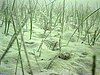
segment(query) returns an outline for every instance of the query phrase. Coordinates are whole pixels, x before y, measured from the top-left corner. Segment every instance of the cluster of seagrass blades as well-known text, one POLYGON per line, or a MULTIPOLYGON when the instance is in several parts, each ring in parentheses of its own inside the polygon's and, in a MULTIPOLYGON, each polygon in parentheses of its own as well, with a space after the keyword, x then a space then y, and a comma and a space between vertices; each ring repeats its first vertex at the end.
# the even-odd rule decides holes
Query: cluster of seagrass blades
MULTIPOLYGON (((62 0, 57 6, 56 1, 58 0, 49 1, 49 3, 48 4, 46 0, 43 0, 43 4, 40 4, 39 1, 41 0, 27 0, 27 2, 26 2, 23 0, 19 1, 15 0, 9 1, 11 0, 3 0, 2 5, 0 8, 0 29, 2 26, 3 30, 3 34, 6 36, 10 36, 11 38, 7 46, 0 56, 0 64, 2 64, 3 59, 7 57, 6 56, 9 52, 9 51, 12 47, 12 46, 16 44, 18 51, 17 49, 18 57, 16 58, 16 62, 15 75, 17 75, 17 70, 19 62, 21 66, 22 75, 25 75, 24 68, 22 51, 22 49, 25 55, 24 56, 26 59, 28 66, 30 75, 34 75, 33 72, 32 65, 30 59, 29 54, 33 55, 36 63, 37 63, 40 72, 42 69, 39 63, 38 58, 41 58, 43 51, 42 49, 45 43, 49 50, 50 48, 52 52, 53 51, 58 51, 58 53, 53 57, 49 63, 50 64, 46 66, 45 69, 49 69, 51 68, 54 61, 54 60, 59 59, 61 59, 65 61, 71 59, 71 55, 70 52, 63 53, 62 49, 63 49, 64 46, 68 46, 69 44, 72 40, 74 36, 77 36, 77 42, 81 40, 82 42, 83 43, 90 46, 90 47, 94 46, 97 41, 100 40, 100 7, 99 7, 95 9, 91 9, 91 7, 87 6, 89 5, 85 6, 81 4, 77 6, 77 2, 75 2, 75 8, 73 5, 68 10, 67 2, 66 0, 62 0), (36 49, 33 53, 29 53, 27 49, 26 44, 34 44, 34 42, 26 42, 26 38, 30 37, 29 38, 29 40, 34 40, 34 36, 38 38, 38 36, 35 36, 36 33, 39 35, 39 38, 41 38, 41 40, 38 45, 36 49), (67 31, 71 28, 73 33, 69 36, 67 41, 66 39, 66 43, 62 42, 68 37, 65 37, 66 29, 67 31), (39 32, 42 33, 41 35, 37 33, 39 31, 37 31, 35 34, 35 27, 37 27, 42 30, 39 32), (59 38, 55 41, 53 41, 51 40, 47 41, 48 38, 59 38), (27 37, 24 36, 26 32, 30 34, 27 37), (55 34, 54 36, 52 35, 55 34), (37 53, 39 54, 36 54, 37 53)), ((92 75, 95 75, 95 56, 93 56, 94 61, 93 65, 92 75)))

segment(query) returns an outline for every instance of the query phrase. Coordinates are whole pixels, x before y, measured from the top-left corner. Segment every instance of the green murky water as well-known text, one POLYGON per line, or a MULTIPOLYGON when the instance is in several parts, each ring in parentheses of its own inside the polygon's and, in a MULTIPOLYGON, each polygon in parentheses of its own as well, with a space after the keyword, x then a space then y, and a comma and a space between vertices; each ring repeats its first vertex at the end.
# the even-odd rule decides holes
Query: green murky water
POLYGON ((94 69, 95 71, 95 75, 100 75, 100 23, 100 1, 98 0, 68 0, 55 0, 52 2, 53 0, 19 0, 21 1, 15 0, 0 0, 0 75, 93 75, 91 70, 94 69), (93 55, 96 55, 96 59, 94 62, 93 59, 93 55), (92 65, 96 65, 96 69, 94 66, 92 65), (93 64, 93 62, 96 63, 96 64, 93 64))

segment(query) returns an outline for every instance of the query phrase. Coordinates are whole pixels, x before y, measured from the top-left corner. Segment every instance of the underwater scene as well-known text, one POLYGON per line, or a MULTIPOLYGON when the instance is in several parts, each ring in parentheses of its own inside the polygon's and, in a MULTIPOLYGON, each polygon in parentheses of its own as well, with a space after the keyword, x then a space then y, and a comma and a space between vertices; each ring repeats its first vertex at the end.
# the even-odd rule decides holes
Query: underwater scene
POLYGON ((0 75, 100 75, 100 0, 0 0, 0 75))

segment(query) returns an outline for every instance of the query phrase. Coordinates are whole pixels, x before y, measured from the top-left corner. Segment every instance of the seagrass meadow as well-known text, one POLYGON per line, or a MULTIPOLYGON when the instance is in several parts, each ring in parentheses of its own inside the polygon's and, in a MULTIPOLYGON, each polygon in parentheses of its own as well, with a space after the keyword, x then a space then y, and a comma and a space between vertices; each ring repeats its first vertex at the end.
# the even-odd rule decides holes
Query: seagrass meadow
POLYGON ((0 75, 100 75, 100 0, 0 0, 0 75))

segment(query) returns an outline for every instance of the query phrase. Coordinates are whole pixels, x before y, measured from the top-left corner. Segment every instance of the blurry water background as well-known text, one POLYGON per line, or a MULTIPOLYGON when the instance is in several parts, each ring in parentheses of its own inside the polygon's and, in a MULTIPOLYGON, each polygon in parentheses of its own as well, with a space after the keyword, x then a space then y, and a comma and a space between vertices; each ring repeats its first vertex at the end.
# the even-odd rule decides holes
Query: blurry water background
MULTIPOLYGON (((72 5, 75 5, 75 1, 77 5, 82 4, 85 6, 88 4, 90 7, 95 8, 100 7, 100 0, 66 0, 66 5, 69 9, 72 5)), ((38 1, 40 4, 44 4, 45 1, 49 4, 50 2, 55 1, 53 0, 38 0, 38 1)), ((15 1, 19 2, 19 5, 21 3, 26 4, 28 3, 26 2, 30 0, 17 0, 15 1)), ((56 5, 57 5, 64 0, 55 0, 56 1, 56 5)), ((2 4, 4 0, 0 0, 0 8, 2 4)), ((8 2, 14 1, 12 0, 8 0, 8 2)), ((35 0, 33 0, 33 1, 34 1, 35 0)))

